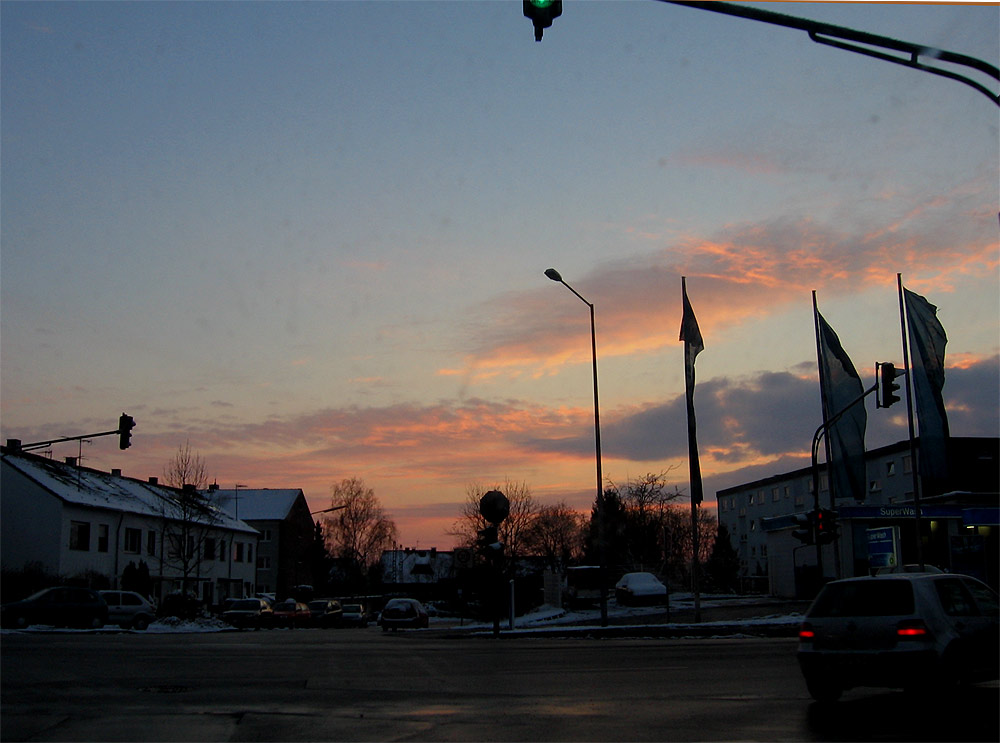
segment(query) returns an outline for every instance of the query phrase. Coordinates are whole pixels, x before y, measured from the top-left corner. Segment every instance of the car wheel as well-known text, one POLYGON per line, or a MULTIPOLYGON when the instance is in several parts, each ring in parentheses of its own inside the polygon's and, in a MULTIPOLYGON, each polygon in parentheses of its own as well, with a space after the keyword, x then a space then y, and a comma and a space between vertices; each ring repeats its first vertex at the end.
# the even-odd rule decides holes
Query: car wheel
POLYGON ((148 617, 142 616, 140 615, 135 618, 132 624, 132 628, 136 630, 142 631, 148 628, 150 622, 148 617))
POLYGON ((91 617, 89 622, 87 626, 91 629, 99 629, 103 627, 105 623, 97 614, 91 617))
POLYGON ((818 702, 825 703, 835 702, 841 697, 843 690, 838 684, 827 679, 807 678, 806 683, 807 689, 811 697, 818 702))
POLYGON ((16 615, 14 618, 12 623, 14 627, 19 629, 23 629, 29 626, 30 624, 26 616, 22 614, 23 615, 16 615))

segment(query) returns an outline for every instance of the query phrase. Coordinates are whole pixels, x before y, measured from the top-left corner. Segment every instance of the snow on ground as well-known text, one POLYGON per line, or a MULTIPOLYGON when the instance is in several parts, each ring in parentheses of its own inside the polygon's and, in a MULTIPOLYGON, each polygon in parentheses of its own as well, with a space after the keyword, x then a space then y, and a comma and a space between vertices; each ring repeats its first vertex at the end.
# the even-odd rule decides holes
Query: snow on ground
MULTIPOLYGON (((94 633, 142 632, 154 634, 204 633, 234 631, 233 627, 214 617, 208 617, 185 621, 170 616, 153 622, 145 631, 123 630, 116 625, 110 624, 99 630, 54 628, 49 626, 35 625, 23 630, 0 629, 0 635, 16 632, 47 633, 94 633)), ((577 625, 592 625, 601 617, 598 608, 571 610, 548 606, 541 606, 522 616, 515 618, 515 631, 519 629, 536 631, 549 627, 559 631, 577 625)), ((618 620, 634 618, 635 624, 615 624, 620 627, 653 626, 642 619, 663 616, 664 606, 619 606, 613 599, 608 602, 608 615, 618 620)), ((702 621, 698 626, 784 624, 796 623, 802 619, 800 612, 785 613, 711 622, 702 621)), ((703 611, 715 607, 753 606, 759 604, 773 605, 774 600, 768 597, 737 597, 722 595, 701 595, 700 606, 703 611)), ((461 627, 469 630, 492 629, 492 623, 470 622, 451 617, 430 617, 431 628, 461 627)), ((690 593, 673 593, 670 597, 670 612, 689 610, 694 606, 694 596, 690 593)), ((509 617, 502 617, 501 628, 509 633, 509 617)), ((664 626, 661 621, 654 626, 664 626)))

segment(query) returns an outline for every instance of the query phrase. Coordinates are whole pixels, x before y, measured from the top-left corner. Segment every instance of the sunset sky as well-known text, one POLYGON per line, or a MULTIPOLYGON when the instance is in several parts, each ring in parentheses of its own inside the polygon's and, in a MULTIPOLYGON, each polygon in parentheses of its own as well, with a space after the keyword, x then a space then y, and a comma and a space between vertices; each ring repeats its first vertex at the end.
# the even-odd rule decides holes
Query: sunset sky
MULTIPOLYGON (((953 436, 1000 434, 1000 252, 998 248, 998 108, 979 92, 952 80, 813 43, 805 33, 651 0, 568 2, 539 44, 518 2, 1 3, 0 435, 32 441, 114 429, 123 410, 137 420, 130 450, 108 436, 82 446, 86 465, 142 478, 157 474, 186 440, 221 487, 302 488, 315 511, 328 506, 330 485, 357 476, 371 486, 398 527, 403 545, 447 548, 468 485, 524 481, 540 501, 588 509, 596 495, 589 308, 542 272, 551 266, 596 307, 604 476, 615 482, 666 470, 671 484, 688 491, 680 320, 682 275, 706 343, 698 361, 696 402, 707 508, 718 489, 807 465, 812 433, 821 421, 811 291, 868 385, 877 361, 901 361, 896 275, 935 305, 949 337, 945 397, 953 436)), ((999 6, 781 2, 772 9, 999 62, 999 6)), ((871 449, 906 438, 905 405, 877 411, 870 403, 867 445, 871 449)), ((78 454, 74 443, 53 447, 56 458, 78 454)))

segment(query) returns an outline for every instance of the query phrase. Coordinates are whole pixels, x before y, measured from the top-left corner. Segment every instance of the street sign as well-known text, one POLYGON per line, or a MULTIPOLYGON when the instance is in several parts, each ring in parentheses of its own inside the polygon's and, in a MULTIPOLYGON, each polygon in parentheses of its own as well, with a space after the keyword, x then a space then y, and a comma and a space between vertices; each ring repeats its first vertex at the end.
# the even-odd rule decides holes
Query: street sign
POLYGON ((480 503, 480 512, 484 519, 490 523, 496 525, 502 522, 509 515, 509 501, 505 495, 499 490, 491 490, 482 496, 480 503))
POLYGON ((867 538, 869 562, 870 567, 874 569, 888 567, 895 567, 899 562, 899 526, 887 526, 886 527, 872 528, 866 530, 867 538))

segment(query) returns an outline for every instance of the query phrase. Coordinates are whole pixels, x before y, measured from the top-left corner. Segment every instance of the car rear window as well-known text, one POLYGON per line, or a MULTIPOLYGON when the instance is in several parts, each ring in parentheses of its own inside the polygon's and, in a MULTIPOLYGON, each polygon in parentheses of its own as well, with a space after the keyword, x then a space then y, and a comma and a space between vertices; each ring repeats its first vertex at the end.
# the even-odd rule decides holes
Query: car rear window
POLYGON ((908 615, 914 613, 914 602, 912 588, 909 581, 893 580, 874 580, 828 584, 820 593, 808 614, 813 617, 864 616, 889 616, 908 615))

